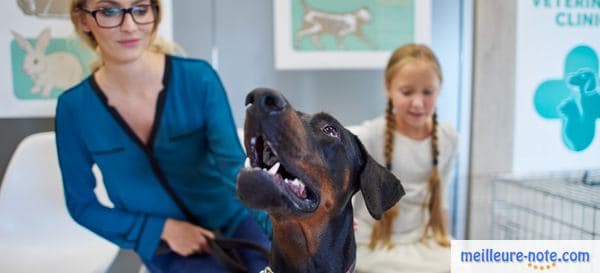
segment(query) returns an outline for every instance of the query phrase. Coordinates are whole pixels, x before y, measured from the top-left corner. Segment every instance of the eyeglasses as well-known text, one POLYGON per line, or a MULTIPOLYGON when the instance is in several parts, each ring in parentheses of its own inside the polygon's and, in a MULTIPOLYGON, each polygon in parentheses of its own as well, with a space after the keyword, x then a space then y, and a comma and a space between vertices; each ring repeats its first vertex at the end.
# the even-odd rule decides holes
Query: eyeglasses
POLYGON ((98 26, 102 28, 114 28, 122 25, 126 14, 130 14, 136 24, 141 25, 149 24, 155 22, 158 9, 156 5, 145 4, 143 5, 136 5, 128 8, 110 7, 102 8, 94 10, 89 10, 82 8, 79 9, 91 15, 95 20, 98 26))

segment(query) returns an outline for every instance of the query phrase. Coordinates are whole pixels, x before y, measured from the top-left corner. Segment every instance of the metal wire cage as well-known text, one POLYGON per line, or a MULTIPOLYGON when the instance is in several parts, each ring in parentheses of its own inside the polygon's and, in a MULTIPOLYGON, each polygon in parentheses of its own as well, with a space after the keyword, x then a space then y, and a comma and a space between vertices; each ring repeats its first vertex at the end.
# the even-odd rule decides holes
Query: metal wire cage
POLYGON ((600 169, 596 170, 578 171, 555 173, 549 173, 542 175, 504 175, 496 177, 492 183, 492 215, 491 238, 495 239, 516 240, 526 239, 553 240, 559 239, 570 240, 600 239, 600 169))

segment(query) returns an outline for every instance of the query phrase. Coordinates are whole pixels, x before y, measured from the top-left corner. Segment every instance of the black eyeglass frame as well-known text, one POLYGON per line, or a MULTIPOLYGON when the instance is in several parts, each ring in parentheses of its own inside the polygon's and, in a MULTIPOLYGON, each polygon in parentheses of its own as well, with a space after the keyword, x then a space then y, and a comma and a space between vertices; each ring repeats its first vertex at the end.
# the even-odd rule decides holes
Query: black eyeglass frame
POLYGON ((146 4, 142 5, 135 5, 128 8, 118 8, 121 13, 121 20, 118 25, 112 26, 104 26, 99 23, 96 14, 106 9, 102 8, 94 10, 90 10, 80 7, 78 9, 91 15, 94 19, 98 27, 107 29, 120 27, 123 24, 126 14, 130 14, 134 22, 139 25, 145 25, 150 24, 156 22, 156 17, 158 13, 158 5, 154 4, 146 4), (149 7, 154 14, 154 19, 149 22, 145 22, 141 23, 137 21, 133 12, 136 7, 149 7))

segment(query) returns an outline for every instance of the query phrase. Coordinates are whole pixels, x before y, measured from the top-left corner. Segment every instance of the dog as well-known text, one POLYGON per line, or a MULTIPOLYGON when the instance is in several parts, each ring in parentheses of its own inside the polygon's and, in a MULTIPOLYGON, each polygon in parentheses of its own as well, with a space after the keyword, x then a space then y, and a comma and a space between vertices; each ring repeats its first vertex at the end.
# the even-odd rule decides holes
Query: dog
POLYGON ((309 6, 306 0, 302 0, 304 12, 303 17, 303 24, 300 30, 295 33, 295 47, 298 49, 303 38, 307 36, 311 36, 312 45, 321 50, 324 46, 320 43, 319 38, 324 35, 330 34, 335 36, 338 49, 344 49, 344 45, 343 41, 346 36, 353 35, 366 44, 370 49, 374 49, 375 47, 363 32, 363 25, 371 21, 372 17, 368 8, 364 7, 358 9, 352 12, 344 13, 336 13, 321 11, 315 9, 309 6))
POLYGON ((342 126, 335 118, 325 113, 310 115, 295 110, 281 93, 267 88, 257 88, 246 96, 246 115, 244 127, 244 143, 250 166, 241 170, 237 178, 237 194, 242 202, 251 208, 267 210, 273 225, 272 247, 269 268, 263 272, 288 273, 309 273, 320 272, 335 273, 354 272, 356 246, 353 229, 353 210, 350 198, 357 192, 361 190, 370 214, 377 220, 404 195, 404 189, 396 177, 372 159, 356 136, 342 126))

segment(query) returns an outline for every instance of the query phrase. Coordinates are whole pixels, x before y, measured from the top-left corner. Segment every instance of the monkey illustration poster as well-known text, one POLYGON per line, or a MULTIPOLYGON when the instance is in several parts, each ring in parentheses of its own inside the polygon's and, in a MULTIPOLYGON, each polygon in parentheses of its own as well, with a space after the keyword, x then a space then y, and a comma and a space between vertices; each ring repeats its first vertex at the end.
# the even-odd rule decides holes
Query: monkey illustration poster
POLYGON ((328 1, 306 0, 274 0, 275 36, 275 66, 279 69, 379 69, 383 67, 391 51, 403 44, 411 42, 429 43, 431 32, 431 0, 332 0, 328 1))
MULTIPOLYGON (((0 64, 0 118, 21 117, 53 117, 55 108, 56 99, 60 94, 89 75, 89 65, 95 58, 93 52, 88 48, 77 37, 69 19, 68 0, 7 0, 5 9, 0 10, 0 17, 5 30, 0 33, 0 53, 5 61, 0 64)), ((172 39, 171 1, 164 1, 163 11, 164 15, 159 31, 161 36, 167 39, 172 39)))
POLYGON ((535 171, 580 170, 600 167, 600 131, 598 127, 600 116, 599 60, 600 52, 600 7, 596 1, 518 1, 516 68, 515 138, 513 167, 515 171, 535 171))

